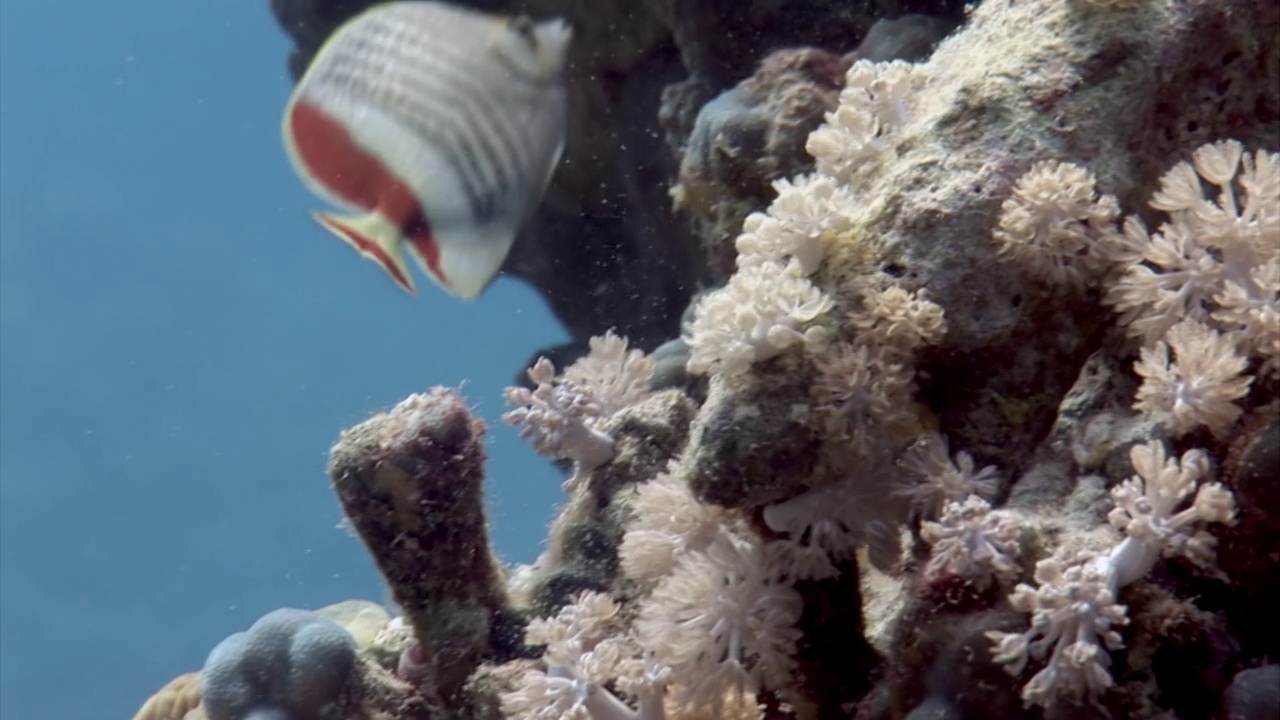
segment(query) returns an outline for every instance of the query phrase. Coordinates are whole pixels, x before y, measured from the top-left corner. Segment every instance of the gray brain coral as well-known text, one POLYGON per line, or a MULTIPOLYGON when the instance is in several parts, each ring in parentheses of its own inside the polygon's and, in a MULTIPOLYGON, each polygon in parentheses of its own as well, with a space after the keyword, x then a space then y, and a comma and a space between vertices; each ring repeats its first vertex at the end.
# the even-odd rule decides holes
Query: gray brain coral
POLYGON ((231 635, 218 644, 210 654, 201 675, 204 708, 210 720, 337 720, 346 716, 340 697, 356 675, 357 646, 351 635, 339 625, 311 611, 285 608, 273 611, 259 619, 249 630, 231 635))

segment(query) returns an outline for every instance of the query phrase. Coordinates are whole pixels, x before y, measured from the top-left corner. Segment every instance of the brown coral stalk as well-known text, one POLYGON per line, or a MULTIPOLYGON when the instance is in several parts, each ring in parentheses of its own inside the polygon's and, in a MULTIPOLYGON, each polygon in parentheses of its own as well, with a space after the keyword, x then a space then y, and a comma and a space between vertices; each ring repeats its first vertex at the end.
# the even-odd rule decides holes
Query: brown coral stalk
POLYGON ((387 580, 431 665, 436 692, 450 705, 468 677, 490 653, 490 637, 495 614, 506 605, 502 571, 490 547, 482 499, 484 423, 471 413, 461 395, 437 386, 426 393, 412 395, 391 409, 345 431, 332 450, 328 471, 346 513, 387 580))

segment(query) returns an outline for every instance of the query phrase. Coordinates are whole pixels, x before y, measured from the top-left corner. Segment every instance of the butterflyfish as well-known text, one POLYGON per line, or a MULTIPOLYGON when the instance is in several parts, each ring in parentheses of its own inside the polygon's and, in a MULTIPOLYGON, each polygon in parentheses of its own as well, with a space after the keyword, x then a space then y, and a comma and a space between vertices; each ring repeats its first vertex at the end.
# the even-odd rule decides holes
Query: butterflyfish
POLYGON ((571 30, 564 21, 494 15, 435 1, 403 1, 378 4, 346 22, 326 41, 292 93, 283 118, 284 145, 293 168, 312 193, 346 212, 315 212, 315 220, 382 268, 406 293, 417 294, 405 254, 446 291, 467 300, 477 297, 497 274, 523 222, 540 201, 562 154, 567 128, 568 105, 565 70, 571 30))

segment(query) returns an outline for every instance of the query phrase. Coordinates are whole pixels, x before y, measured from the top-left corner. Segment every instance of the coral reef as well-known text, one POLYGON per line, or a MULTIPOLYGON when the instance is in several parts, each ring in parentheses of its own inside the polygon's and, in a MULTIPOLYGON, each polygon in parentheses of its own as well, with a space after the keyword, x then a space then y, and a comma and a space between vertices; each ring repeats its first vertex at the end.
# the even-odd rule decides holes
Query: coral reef
POLYGON ((1280 560, 1280 10, 1273 0, 985 2, 930 53, 920 50, 955 19, 944 9, 902 5, 857 47, 876 15, 854 2, 841 23, 807 34, 794 3, 762 3, 715 25, 717 3, 649 3, 678 43, 691 80, 667 90, 662 123, 684 162, 667 177, 698 222, 710 285, 692 302, 681 340, 649 356, 646 342, 598 331, 582 357, 543 357, 532 363, 525 386, 507 390, 508 421, 542 454, 566 467, 565 500, 544 553, 531 565, 505 568, 491 551, 482 501, 484 426, 456 391, 433 387, 345 432, 331 452, 330 479, 348 517, 392 589, 400 616, 356 623, 357 612, 271 614, 212 653, 199 706, 182 678, 145 707, 141 719, 205 712, 211 720, 246 720, 258 705, 305 717, 520 720, 763 718, 1230 718, 1274 715, 1280 560), (328 668, 334 675, 320 695, 273 689, 280 674, 305 678, 328 668), (740 38, 715 32, 786 12, 773 34, 740 38), (322 632, 325 663, 301 663, 303 629, 322 632), (244 668, 266 662, 249 689, 244 668))

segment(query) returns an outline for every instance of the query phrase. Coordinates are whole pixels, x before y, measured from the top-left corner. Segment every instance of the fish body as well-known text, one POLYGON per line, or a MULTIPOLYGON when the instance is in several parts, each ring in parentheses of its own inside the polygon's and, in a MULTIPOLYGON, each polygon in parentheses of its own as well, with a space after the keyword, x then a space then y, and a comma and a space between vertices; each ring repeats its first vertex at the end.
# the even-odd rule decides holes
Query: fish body
POLYGON ((325 43, 295 89, 284 113, 283 137, 290 162, 309 190, 347 213, 316 212, 316 221, 382 267, 405 292, 416 293, 405 252, 446 291, 467 300, 478 296, 498 272, 524 220, 540 200, 560 158, 566 134, 568 100, 564 73, 571 31, 563 21, 493 15, 434 1, 404 1, 379 4, 349 20, 325 43))

